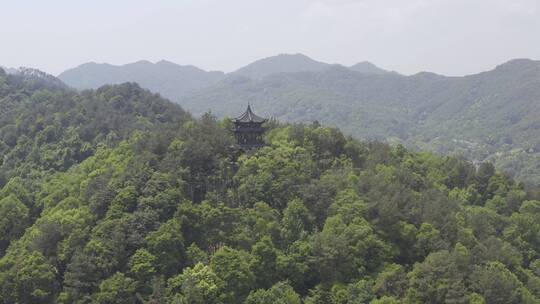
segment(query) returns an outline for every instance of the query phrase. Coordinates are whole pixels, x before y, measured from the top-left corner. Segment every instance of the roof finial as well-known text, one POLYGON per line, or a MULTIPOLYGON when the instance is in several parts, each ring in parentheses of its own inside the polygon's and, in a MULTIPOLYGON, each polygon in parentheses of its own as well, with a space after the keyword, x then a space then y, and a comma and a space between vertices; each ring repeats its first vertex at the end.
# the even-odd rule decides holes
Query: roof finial
POLYGON ((254 114, 252 110, 251 109, 250 102, 248 102, 248 105, 246 111, 240 116, 234 119, 237 121, 244 122, 254 122, 261 123, 267 120, 254 114))

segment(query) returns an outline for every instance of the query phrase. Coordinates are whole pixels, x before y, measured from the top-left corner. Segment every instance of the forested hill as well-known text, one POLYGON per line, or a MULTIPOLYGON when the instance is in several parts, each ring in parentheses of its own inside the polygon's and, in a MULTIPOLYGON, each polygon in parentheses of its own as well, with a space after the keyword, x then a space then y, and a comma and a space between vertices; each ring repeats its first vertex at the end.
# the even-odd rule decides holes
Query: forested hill
POLYGON ((459 154, 476 161, 492 161, 500 168, 514 175, 518 178, 534 184, 540 183, 540 128, 537 115, 540 111, 540 61, 520 59, 503 64, 488 72, 462 77, 447 77, 425 72, 410 76, 399 75, 394 73, 370 74, 360 73, 344 67, 334 66, 324 70, 273 74, 257 79, 235 76, 231 76, 220 82, 180 101, 182 106, 198 115, 211 108, 216 115, 233 117, 238 114, 238 109, 249 102, 260 112, 283 121, 316 121, 342 129, 345 133, 361 139, 376 139, 402 143, 408 146, 448 154, 459 154))
POLYGON ((320 62, 301 54, 282 54, 256 61, 229 74, 202 71, 192 67, 179 66, 168 62, 150 63, 144 61, 123 66, 87 64, 62 73, 59 77, 74 88, 96 88, 104 84, 133 81, 176 102, 197 116, 210 110, 219 117, 234 117, 250 101, 259 112, 287 122, 307 122, 318 121, 326 125, 338 127, 345 133, 361 140, 374 139, 402 143, 411 148, 452 155, 462 155, 476 162, 489 161, 518 179, 531 184, 540 184, 540 131, 536 113, 540 113, 540 62, 526 59, 511 60, 490 71, 463 77, 450 77, 424 72, 409 76, 387 71, 365 61, 349 67, 320 62))
POLYGON ((59 80, 52 76, 36 70, 26 69, 21 70, 15 75, 8 75, 0 68, 0 187, 13 177, 31 177, 42 176, 52 171, 64 171, 95 153, 99 147, 112 147, 130 136, 134 130, 149 130, 168 123, 174 123, 188 119, 189 115, 176 105, 131 83, 114 86, 106 86, 94 91, 84 91, 79 94, 69 89, 59 80))
POLYGON ((0 69, 1 69, 5 70, 3 71, 9 74, 14 74, 18 72, 18 70, 13 68, 9 68, 1 66, 0 65, 0 69))
POLYGON ((173 104, 130 83, 78 93, 0 72, 0 107, 10 109, 1 116, 0 131, 3 180, 0 191, 0 303, 241 303, 252 304, 285 303, 297 304, 388 303, 538 303, 540 295, 540 198, 486 163, 476 167, 462 159, 408 151, 402 146, 360 142, 344 136, 339 130, 318 125, 268 125, 265 148, 239 156, 228 148, 232 142, 231 122, 206 115, 196 120, 173 104))

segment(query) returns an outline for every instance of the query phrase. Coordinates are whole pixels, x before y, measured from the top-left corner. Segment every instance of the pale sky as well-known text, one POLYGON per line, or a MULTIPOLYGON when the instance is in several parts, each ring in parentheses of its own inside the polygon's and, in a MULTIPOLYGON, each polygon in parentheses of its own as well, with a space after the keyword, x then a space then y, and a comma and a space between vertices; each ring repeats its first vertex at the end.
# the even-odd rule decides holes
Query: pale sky
POLYGON ((540 0, 190 0, 107 0, 33 0, 0 0, 0 65, 11 67, 25 66, 38 68, 55 75, 67 69, 89 61, 123 64, 145 59, 155 62, 163 59, 182 64, 191 64, 207 70, 232 71, 257 59, 283 53, 302 53, 320 61, 348 65, 367 60, 383 68, 406 74, 427 71, 448 75, 462 75, 488 70, 512 58, 540 59, 540 0))

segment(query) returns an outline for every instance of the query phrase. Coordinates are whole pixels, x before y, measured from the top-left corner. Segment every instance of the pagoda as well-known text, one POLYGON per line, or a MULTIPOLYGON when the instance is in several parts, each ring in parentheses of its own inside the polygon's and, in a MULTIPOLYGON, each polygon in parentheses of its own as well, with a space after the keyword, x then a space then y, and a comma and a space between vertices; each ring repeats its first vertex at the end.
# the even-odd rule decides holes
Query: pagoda
POLYGON ((263 136, 266 129, 261 125, 268 120, 267 119, 260 117, 253 113, 249 104, 248 105, 246 111, 241 115, 234 119, 234 126, 233 131, 235 135, 238 146, 243 150, 247 150, 256 149, 264 146, 263 136))

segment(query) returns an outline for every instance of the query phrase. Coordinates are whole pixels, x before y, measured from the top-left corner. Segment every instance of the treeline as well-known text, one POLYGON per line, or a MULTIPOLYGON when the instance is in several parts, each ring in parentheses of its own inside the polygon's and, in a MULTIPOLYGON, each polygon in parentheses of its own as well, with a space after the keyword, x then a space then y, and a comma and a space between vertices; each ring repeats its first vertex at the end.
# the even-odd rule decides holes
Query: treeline
POLYGON ((307 304, 392 303, 537 303, 540 298, 540 204, 535 195, 485 162, 477 168, 466 160, 423 153, 413 153, 400 146, 360 142, 343 136, 339 130, 314 125, 268 125, 267 147, 240 156, 231 149, 230 120, 219 121, 208 114, 195 120, 176 106, 131 84, 108 87, 79 94, 61 88, 15 89, 11 82, 27 80, 0 76, 1 101, 14 104, 8 115, 1 116, 2 168, 4 179, 0 193, 0 302, 5 303, 303 303, 307 304), (79 140, 67 140, 70 133, 79 140))

